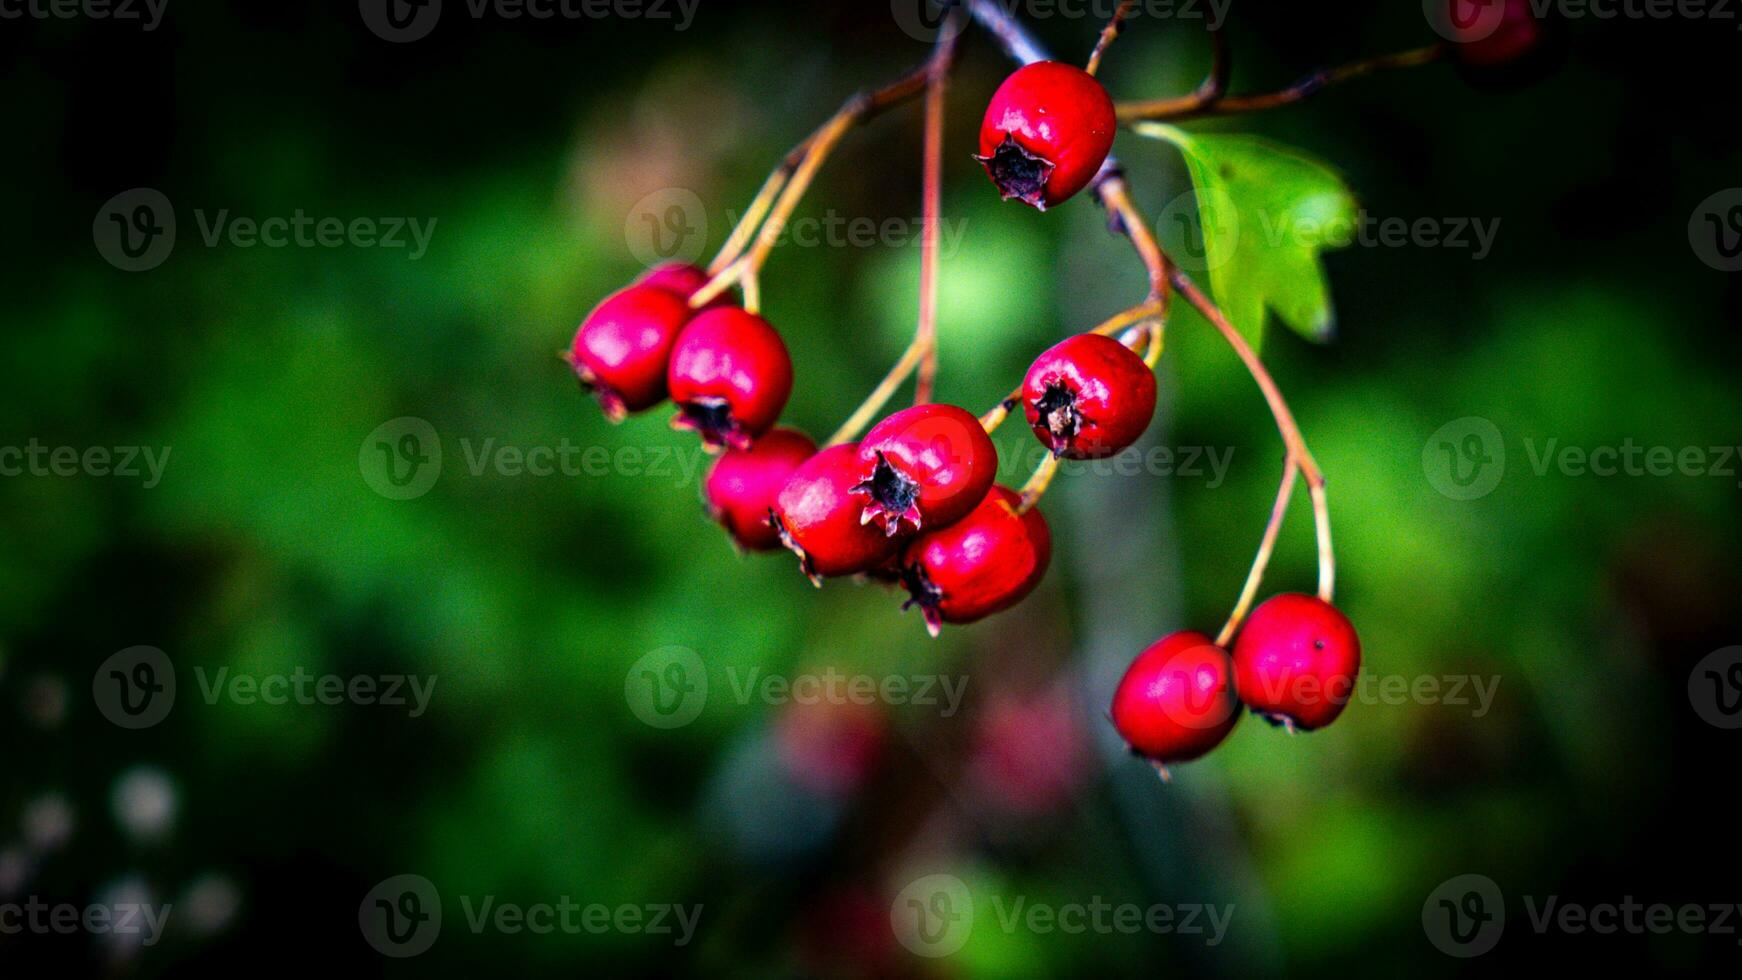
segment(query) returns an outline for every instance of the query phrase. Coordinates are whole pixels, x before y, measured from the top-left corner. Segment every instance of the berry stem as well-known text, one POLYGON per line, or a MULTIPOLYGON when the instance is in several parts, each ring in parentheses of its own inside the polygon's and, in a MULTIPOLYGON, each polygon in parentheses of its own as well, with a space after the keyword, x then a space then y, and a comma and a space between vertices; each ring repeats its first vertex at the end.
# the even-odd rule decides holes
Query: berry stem
POLYGON ((1053 454, 1049 453, 1037 467, 1020 490, 1020 503, 1018 509, 1018 514, 1025 514, 1035 506, 1051 484, 1060 467, 1061 458, 1053 454))
MULTIPOLYGON (((792 173, 793 165, 784 159, 768 177, 720 251, 707 267, 710 276, 716 276, 735 262, 741 255, 792 173)), ((800 146, 808 145, 808 140, 800 146)))
POLYGON ((1102 32, 1085 67, 1086 73, 1092 76, 1096 74, 1106 50, 1121 33, 1126 19, 1135 4, 1135 0, 1123 0, 1102 32))
POLYGON ((953 21, 946 25, 931 58, 919 74, 926 92, 925 151, 923 201, 925 227, 923 232, 919 321, 914 339, 873 391, 826 442, 824 448, 852 441, 871 423, 908 376, 918 369, 921 377, 916 384, 916 405, 929 401, 935 372, 936 320, 936 270, 941 188, 944 97, 948 73, 953 66, 956 40, 960 33, 953 21))
POLYGON ((1123 123, 1145 120, 1180 120, 1261 111, 1301 102, 1328 87, 1384 71, 1417 67, 1439 61, 1449 48, 1443 43, 1370 58, 1313 73, 1284 89, 1269 93, 1232 96, 1226 93, 1229 63, 1220 32, 1215 32, 1216 52, 1214 66, 1203 84, 1190 95, 1165 99, 1120 103, 1116 105, 1117 118, 1123 123))
MULTIPOLYGON (((1165 286, 1168 282, 1222 333, 1263 392, 1289 453, 1289 463, 1306 479, 1312 497, 1319 555, 1319 597, 1329 603, 1334 592, 1335 566, 1325 481, 1301 434, 1283 395, 1252 349, 1209 297, 1156 246, 1152 233, 1131 204, 1118 163, 1110 154, 1092 188, 1105 207, 1118 218, 1117 227, 1131 238, 1152 278, 1153 315, 1164 315, 1166 310, 1165 286), (1159 268, 1162 282, 1156 283, 1159 268)), ((997 0, 963 0, 971 15, 994 36, 1009 57, 1025 65, 1048 57, 1029 31, 997 0)), ((1329 77, 1294 98, 1294 102, 1329 84, 1385 67, 1400 67, 1416 58, 1420 64, 1443 56, 1443 45, 1429 49, 1381 60, 1378 66, 1361 70, 1345 69, 1322 74, 1329 77)), ((1200 91, 1208 104, 1221 104, 1229 66, 1220 34, 1216 34, 1217 63, 1200 91)), ((982 421, 994 427, 1016 402, 1012 397, 982 421)), ((1120 326, 1144 319, 1140 315, 1120 326)), ((1142 307, 1116 317, 1110 324, 1142 307)))
POLYGON ((692 308, 700 308, 736 284, 743 285, 758 273, 818 168, 847 130, 919 95, 924 91, 932 68, 930 61, 889 84, 867 94, 856 95, 822 126, 794 147, 772 172, 708 269, 714 277, 690 299, 692 308), (743 254, 754 240, 755 248, 747 255, 743 254))
POLYGON ((937 272, 940 217, 945 105, 948 77, 954 58, 955 42, 960 32, 953 18, 946 24, 928 68, 925 107, 922 205, 923 221, 918 320, 915 341, 923 350, 915 385, 914 405, 924 404, 932 400, 937 364, 936 326, 938 291, 937 272))
POLYGON ((1235 607, 1216 640, 1216 645, 1225 648, 1232 639, 1251 607, 1268 565, 1291 499, 1299 469, 1291 453, 1285 460, 1278 494, 1256 555, 1235 607))
POLYGON ((1335 569, 1325 480, 1300 431, 1286 400, 1274 380, 1251 347, 1217 306, 1183 271, 1175 267, 1172 271, 1173 281, 1182 296, 1220 331, 1254 379, 1266 399, 1288 450, 1291 465, 1297 467, 1307 483, 1312 497, 1319 552, 1319 597, 1329 603, 1334 591, 1335 569))

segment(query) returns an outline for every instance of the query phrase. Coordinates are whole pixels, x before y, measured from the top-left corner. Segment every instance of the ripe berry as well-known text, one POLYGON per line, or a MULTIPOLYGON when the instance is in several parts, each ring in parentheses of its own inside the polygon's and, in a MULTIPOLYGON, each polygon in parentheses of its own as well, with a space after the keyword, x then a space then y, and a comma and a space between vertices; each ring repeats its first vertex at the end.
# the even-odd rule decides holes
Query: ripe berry
MULTIPOLYGON (((675 293, 686 300, 708 283, 712 278, 704 268, 684 263, 668 263, 656 267, 645 273, 637 280, 638 284, 651 286, 675 293)), ((722 293, 703 306, 704 310, 732 304, 728 293, 722 293)))
POLYGON ((1095 459, 1114 455, 1135 442, 1148 427, 1156 406, 1156 383, 1153 373, 1140 357, 1117 340, 1095 334, 1084 334, 1067 339, 1042 354, 1029 369, 1022 389, 1026 418, 1040 440, 1057 456, 1074 459, 1095 459))
POLYGON ((667 393, 667 369, 675 341, 692 312, 685 301, 670 291, 639 284, 622 290, 605 299, 581 324, 565 357, 574 369, 583 387, 593 392, 610 421, 621 422, 630 412, 646 410, 664 399, 667 393))
POLYGON ((1445 0, 1446 26, 1454 40, 1456 57, 1466 66, 1476 68, 1496 68, 1515 62, 1529 53, 1543 41, 1544 28, 1531 9, 1530 0, 1445 0))
POLYGON ((1113 102, 1099 81, 1080 68, 1058 62, 1038 62, 1018 69, 1003 82, 991 100, 981 126, 978 157, 1005 200, 1016 198, 1043 211, 1072 197, 1092 180, 1110 152, 1117 126, 1113 102))
POLYGON ((667 380, 672 397, 680 411, 673 421, 674 428, 698 430, 709 449, 723 445, 745 449, 758 436, 774 425, 790 394, 793 382, 792 364, 785 345, 773 327, 761 317, 733 306, 701 312, 681 331, 672 350, 667 380))
POLYGON ((814 442, 802 432, 786 428, 777 428, 760 437, 749 449, 728 451, 715 462, 704 485, 704 497, 712 518, 724 526, 740 547, 754 551, 770 550, 780 546, 780 537, 768 519, 777 495, 793 471, 817 452, 814 442))
POLYGON ((845 444, 824 449, 795 469, 775 498, 772 523, 783 544, 799 556, 803 572, 820 586, 821 579, 870 571, 886 563, 898 550, 901 543, 862 521, 863 500, 851 491, 861 470, 857 444, 845 444))
POLYGON ((997 451, 976 416, 957 406, 927 404, 896 412, 872 428, 859 445, 860 475, 852 490, 863 502, 861 520, 874 524, 890 537, 904 531, 942 528, 966 516, 984 499, 997 473, 997 451))
POLYGON ((1352 696, 1360 665, 1360 644, 1354 628, 1341 612, 1315 596, 1283 593, 1264 602, 1249 616, 1234 649, 1237 686, 1245 703, 1274 722, 1295 729, 1312 731, 1334 722, 1352 696))
POLYGON ((994 486, 972 512, 954 524, 918 537, 906 546, 901 561, 902 580, 912 596, 906 606, 920 605, 929 633, 937 637, 943 623, 967 624, 1012 607, 1028 595, 1045 575, 1052 553, 1049 527, 1037 508, 1019 515, 1020 495, 1003 486, 994 486))
POLYGON ((1115 691, 1111 712, 1113 724, 1134 753, 1161 764, 1189 761, 1204 755, 1223 741, 1239 720, 1239 702, 1234 692, 1234 664, 1228 653, 1202 633, 1186 631, 1172 634, 1149 646, 1133 661, 1115 691))

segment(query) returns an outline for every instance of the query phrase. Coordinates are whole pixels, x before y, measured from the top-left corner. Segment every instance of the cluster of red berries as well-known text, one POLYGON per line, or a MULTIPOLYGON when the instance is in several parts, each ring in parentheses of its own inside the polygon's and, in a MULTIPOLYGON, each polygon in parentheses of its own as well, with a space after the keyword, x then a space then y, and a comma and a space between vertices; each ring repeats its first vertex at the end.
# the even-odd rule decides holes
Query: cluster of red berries
POLYGON ((1186 631, 1171 634, 1145 649, 1130 666, 1116 689, 1110 714, 1116 728, 1134 753, 1161 765, 1194 760, 1219 745, 1236 726, 1242 704, 1273 723, 1297 732, 1324 728, 1340 715, 1353 695, 1360 664, 1360 643, 1352 624, 1333 605, 1313 596, 1283 593, 1260 605, 1246 622, 1231 653, 1201 632, 1186 631))
MULTIPOLYGON (((896 412, 871 428, 860 441, 823 448, 798 430, 774 426, 792 388, 792 362, 777 332, 764 319, 722 300, 692 310, 689 300, 708 280, 704 270, 666 265, 605 300, 582 323, 565 357, 613 421, 671 399, 677 406, 673 426, 697 431, 710 451, 721 453, 702 487, 708 510, 743 550, 791 549, 812 581, 858 574, 904 584, 934 635, 943 623, 971 623, 1016 604, 1037 586, 1051 559, 1051 535, 1043 515, 1014 491, 995 484, 997 452, 979 417, 953 405, 926 404, 896 412)), ((1142 359, 1119 341, 1090 333, 1068 339, 1043 354, 1028 371, 1021 398, 1027 419, 1042 442, 1061 459, 1096 459, 1121 452, 1145 432, 1157 402, 1154 376, 1142 359)))
MULTIPOLYGON (((1034 500, 995 483, 998 455, 982 419, 953 404, 919 404, 881 419, 860 440, 822 447, 800 431, 775 426, 793 388, 793 363, 778 333, 767 321, 721 295, 704 304, 692 302, 711 277, 699 267, 663 265, 600 304, 582 323, 565 357, 614 422, 670 399, 677 406, 673 426, 698 432, 707 451, 720 454, 702 488, 708 512, 745 551, 790 549, 811 581, 858 575, 904 586, 935 637, 944 623, 970 623, 1015 605, 1037 587, 1051 560, 1051 533, 1034 500)), ((1359 666, 1359 640, 1346 618, 1325 600, 1282 594, 1259 606, 1241 632, 1232 654, 1200 632, 1173 633, 1139 654, 1120 683, 1111 718, 1134 752, 1161 765, 1197 758, 1225 740, 1244 706, 1291 730, 1314 730, 1333 722, 1350 698, 1359 666)), ((1091 73, 1066 64, 1042 61, 1017 70, 998 88, 983 119, 977 156, 1002 196, 1045 211, 1088 187, 1109 157, 1117 122, 1113 102, 1091 73)), ((1016 399, 1036 437, 1059 459, 1088 460, 1115 456, 1142 437, 1157 407, 1156 381, 1150 364, 1119 340, 1092 332, 1072 337, 1041 354, 1029 368, 1016 399)))

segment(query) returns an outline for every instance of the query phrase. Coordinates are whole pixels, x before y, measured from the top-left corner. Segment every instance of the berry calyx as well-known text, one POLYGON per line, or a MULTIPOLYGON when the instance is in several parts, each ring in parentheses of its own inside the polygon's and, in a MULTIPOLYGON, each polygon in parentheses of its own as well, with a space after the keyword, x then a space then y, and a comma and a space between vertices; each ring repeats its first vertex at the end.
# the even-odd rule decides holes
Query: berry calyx
POLYGON ((899 411, 871 428, 859 445, 860 475, 851 490, 862 502, 860 519, 888 535, 944 527, 966 516, 984 499, 997 474, 997 450, 975 415, 955 405, 927 404, 899 411))
POLYGON ((748 448, 728 450, 714 464, 704 484, 704 497, 711 517, 725 528, 739 547, 751 551, 773 550, 781 545, 780 535, 769 520, 777 496, 791 474, 817 451, 815 443, 804 433, 789 428, 774 428, 748 448))
POLYGON ((747 448, 753 440, 774 425, 791 392, 794 377, 789 353, 777 331, 764 318, 735 307, 724 307, 701 312, 684 327, 672 349, 667 380, 672 399, 680 408, 672 426, 697 431, 708 448, 747 448))
POLYGON ((1012 607, 1027 596, 1043 578, 1051 558, 1050 528, 1037 508, 1019 514, 1021 495, 1008 488, 995 485, 973 511, 954 524, 918 537, 905 547, 901 562, 901 577, 911 596, 904 608, 919 605, 930 635, 938 637, 943 623, 967 624, 1012 607))
POLYGON ((1237 686, 1246 704, 1276 724, 1308 732, 1328 725, 1340 715, 1353 695, 1360 664, 1360 643, 1352 624, 1339 610, 1313 595, 1281 594, 1266 601, 1252 613, 1241 632, 1234 650, 1237 686))
POLYGON ((1005 200, 1016 199, 1043 211, 1072 197, 1092 180, 1110 152, 1117 127, 1114 103, 1100 82, 1082 69, 1063 63, 1046 61, 1026 65, 1009 76, 993 95, 980 128, 978 158, 1005 200))
POLYGON ((1161 765, 1194 760, 1219 745, 1239 721, 1240 712, 1234 684, 1234 664, 1230 655, 1202 632, 1184 631, 1169 635, 1148 647, 1133 661, 1117 687, 1111 707, 1112 723, 1134 753, 1161 765))
POLYGON ((851 491, 862 469, 857 444, 844 444, 823 449, 794 470, 776 496, 770 521, 783 544, 799 556, 802 571, 819 587, 823 578, 869 572, 885 564, 899 550, 900 542, 862 521, 863 499, 851 491))
MULTIPOLYGON (((649 270, 637 279, 637 283, 672 292, 687 300, 712 280, 710 274, 701 267, 685 263, 666 263, 649 270)), ((728 293, 722 293, 704 305, 703 310, 731 305, 732 301, 728 293)))
POLYGON ((644 410, 661 402, 667 395, 667 367, 677 338, 692 314, 685 300, 670 291, 645 285, 632 285, 608 297, 583 320, 565 357, 584 388, 593 393, 610 421, 619 423, 630 413, 644 410))
POLYGON ((1156 406, 1157 388, 1154 375, 1143 359, 1117 340, 1097 334, 1084 334, 1069 338, 1043 353, 1031 366, 1024 380, 1023 401, 1026 419, 1039 439, 1057 456, 1072 459, 1097 459, 1117 454, 1140 438, 1150 423, 1156 406))

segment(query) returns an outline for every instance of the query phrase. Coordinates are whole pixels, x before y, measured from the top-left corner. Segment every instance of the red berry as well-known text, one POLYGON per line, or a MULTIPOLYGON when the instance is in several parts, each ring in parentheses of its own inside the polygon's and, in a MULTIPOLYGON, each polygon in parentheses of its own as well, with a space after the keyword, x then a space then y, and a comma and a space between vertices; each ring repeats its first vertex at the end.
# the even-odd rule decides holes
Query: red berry
POLYGON ((1161 765, 1197 759, 1221 743, 1239 720, 1239 704, 1233 685, 1234 664, 1228 653, 1202 633, 1186 631, 1172 634, 1149 646, 1133 661, 1116 689, 1111 710, 1113 724, 1134 752, 1161 765))
POLYGON ((995 447, 976 416, 957 406, 929 404, 898 411, 873 427, 859 445, 860 477, 852 489, 863 503, 861 520, 874 523, 886 534, 944 527, 966 516, 984 499, 996 476, 997 456, 995 447))
POLYGON ((902 557, 902 579, 912 596, 907 605, 920 605, 929 632, 937 637, 942 623, 967 624, 1012 607, 1028 595, 1045 575, 1051 556, 1051 538, 1048 525, 1038 509, 1019 514, 1020 495, 1007 488, 995 485, 972 512, 954 524, 922 535, 908 544, 902 557))
POLYGON ((692 312, 685 301, 667 290, 641 285, 628 287, 607 298, 581 323, 566 357, 584 387, 593 392, 609 419, 618 423, 630 412, 646 410, 664 399, 667 393, 667 369, 674 343, 692 312))
POLYGON ((1057 456, 1074 459, 1097 459, 1117 454, 1140 438, 1154 414, 1157 388, 1154 375, 1143 359, 1117 340, 1095 334, 1083 334, 1067 339, 1042 354, 1028 370, 1022 391, 1026 418, 1038 437, 1057 456))
POLYGON ((734 306, 700 312, 680 333, 672 350, 668 378, 671 395, 680 410, 672 425, 700 432, 706 446, 743 448, 774 425, 792 390, 793 378, 791 359, 781 337, 765 319, 734 306))
POLYGON ((1039 62, 1020 68, 1006 79, 993 96, 981 125, 978 157, 1005 200, 1016 198, 1043 211, 1072 197, 1092 180, 1112 149, 1117 124, 1113 102, 1099 81, 1080 68, 1059 62, 1039 62))
POLYGON ((770 550, 780 546, 780 537, 768 519, 777 495, 792 472, 817 451, 814 442, 801 431, 777 427, 760 438, 749 449, 728 451, 715 462, 704 485, 704 495, 711 517, 725 527, 741 548, 756 551, 770 550))
POLYGON ((1442 32, 1453 39, 1453 52, 1458 62, 1470 73, 1495 81, 1506 81, 1510 75, 1522 74, 1532 66, 1526 64, 1550 45, 1550 24, 1536 15, 1529 0, 1444 0, 1442 32))
POLYGON ((1360 665, 1360 644, 1354 628, 1340 611, 1315 596, 1283 593, 1264 602, 1249 616, 1234 649, 1237 686, 1245 703, 1274 722, 1302 731, 1322 728, 1336 719, 1352 696, 1360 665))
POLYGON ((795 469, 777 495, 772 515, 773 525, 785 545, 799 556, 802 570, 819 586, 822 578, 868 572, 886 563, 898 550, 901 542, 862 522, 863 500, 851 491, 861 472, 857 443, 825 448, 795 469))
MULTIPOLYGON (((698 266, 682 263, 668 263, 656 267, 643 274, 636 283, 673 292, 686 300, 708 283, 712 278, 706 270, 698 266)), ((723 292, 702 307, 708 309, 731 305, 730 293, 723 292)))

